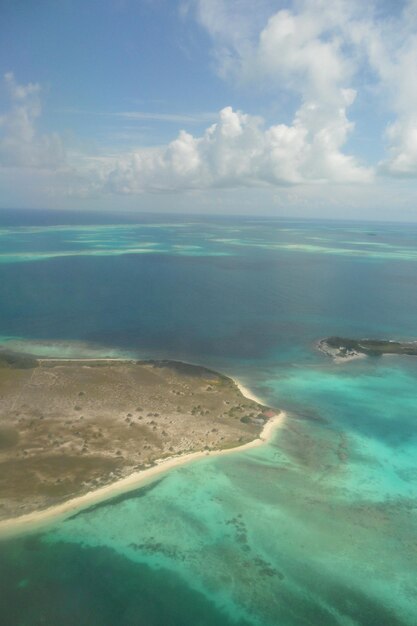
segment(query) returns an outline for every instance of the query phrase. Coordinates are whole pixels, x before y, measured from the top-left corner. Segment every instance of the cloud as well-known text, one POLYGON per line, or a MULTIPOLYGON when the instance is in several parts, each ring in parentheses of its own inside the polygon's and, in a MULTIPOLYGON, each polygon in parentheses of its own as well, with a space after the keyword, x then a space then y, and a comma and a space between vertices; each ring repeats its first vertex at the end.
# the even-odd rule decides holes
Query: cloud
MULTIPOLYGON (((349 104, 343 92, 361 89, 361 95, 371 97, 372 92, 379 98, 378 107, 385 107, 385 115, 394 114, 395 119, 386 125, 385 136, 387 156, 378 164, 378 175, 416 178, 417 174, 417 13, 417 0, 406 0, 396 3, 383 3, 376 1, 365 3, 354 0, 293 0, 288 8, 276 11, 276 3, 262 1, 260 15, 270 14, 260 29, 258 17, 253 19, 257 6, 247 0, 194 0, 191 4, 198 20, 212 38, 218 71, 221 76, 247 83, 262 82, 271 90, 275 85, 275 95, 278 99, 283 91, 291 91, 300 97, 301 106, 295 117, 302 117, 307 106, 312 112, 306 125, 310 131, 322 124, 323 132, 337 124, 338 130, 347 138, 353 127, 348 118, 349 104), (235 22, 233 12, 240 10, 239 21, 235 22), (335 122, 345 119, 345 125, 335 122)), ((352 160, 343 159, 343 143, 339 143, 339 153, 333 152, 333 157, 348 167, 352 167, 352 160)))
POLYGON ((364 3, 357 0, 294 0, 290 2, 266 0, 183 0, 182 15, 194 16, 211 37, 214 59, 218 73, 227 81, 257 89, 279 103, 282 96, 290 93, 295 104, 290 121, 267 124, 264 119, 226 106, 214 117, 210 114, 187 115, 133 111, 110 114, 125 120, 151 120, 181 124, 186 127, 167 145, 103 155, 99 157, 72 153, 67 158, 59 135, 39 133, 37 126, 41 112, 41 91, 39 84, 18 85, 10 73, 5 78, 11 107, 0 119, 0 163, 1 167, 60 168, 56 176, 56 188, 69 195, 90 196, 152 194, 198 190, 265 188, 283 188, 316 189, 321 186, 344 189, 347 184, 373 182, 375 175, 416 178, 417 171, 417 0, 405 0, 394 10, 384 13, 379 2, 364 3), (349 149, 349 139, 355 136, 354 101, 374 96, 374 103, 384 102, 386 120, 389 112, 393 118, 385 129, 387 153, 376 167, 365 166, 349 149), (189 132, 195 122, 209 125, 203 132, 189 132))
POLYGON ((291 124, 279 123, 266 128, 262 119, 225 107, 220 111, 218 120, 198 138, 184 131, 166 147, 150 150, 139 150, 120 158, 108 175, 107 188, 116 193, 131 193, 256 186, 275 186, 329 182, 369 182, 373 175, 372 169, 362 166, 354 157, 344 153, 343 148, 355 126, 348 118, 348 110, 355 100, 356 92, 351 83, 355 70, 354 62, 344 53, 348 42, 342 31, 344 20, 354 20, 353 4, 337 0, 332 3, 316 0, 295 3, 299 9, 271 12, 272 2, 264 1, 254 3, 247 0, 198 0, 182 4, 183 14, 192 10, 213 39, 218 70, 221 76, 251 83, 263 81, 275 86, 277 97, 283 88, 299 94, 300 102, 291 124))
POLYGON ((357 12, 355 2, 313 0, 295 2, 292 10, 287 9, 271 12, 272 2, 263 2, 254 21, 255 6, 245 0, 233 0, 229 3, 222 0, 195 0, 194 5, 197 18, 213 39, 220 75, 246 83, 266 86, 277 100, 286 92, 290 91, 299 96, 299 104, 291 126, 281 124, 271 127, 265 137, 272 182, 343 181, 366 181, 372 177, 371 169, 363 167, 355 158, 344 153, 343 148, 354 128, 354 123, 348 119, 348 111, 357 96, 352 84, 356 68, 354 60, 348 50, 351 46, 351 39, 346 30, 346 24, 355 21, 357 12), (232 12, 240 8, 240 20, 232 19, 232 12), (260 27, 260 15, 264 18, 260 27), (267 10, 270 16, 265 19, 267 10))
POLYGON ((134 121, 155 121, 173 123, 195 124, 210 121, 211 121, 217 116, 211 112, 191 114, 164 113, 135 111, 125 111, 112 114, 114 116, 134 121))
POLYGON ((65 161, 65 152, 63 144, 58 134, 42 134, 38 132, 36 125, 37 121, 41 114, 40 85, 36 83, 29 83, 23 86, 17 83, 12 73, 7 73, 3 78, 9 105, 9 109, 4 113, 0 115, 0 167, 6 168, 17 167, 41 169, 50 168, 54 169, 65 161))
POLYGON ((154 111, 144 111, 136 110, 111 112, 100 110, 88 110, 71 107, 59 108, 61 113, 68 113, 73 115, 77 115, 112 118, 121 118, 130 121, 150 121, 186 124, 199 124, 212 121, 216 118, 216 112, 178 113, 166 113, 154 111))
POLYGON ((388 158, 382 161, 379 168, 381 173, 402 177, 417 177, 417 85, 416 81, 417 69, 417 1, 408 0, 405 4, 402 12, 397 16, 369 26, 362 42, 367 52, 371 66, 379 78, 381 91, 385 96, 389 107, 397 118, 387 126, 385 137, 388 151, 388 158))
MULTIPOLYGON (((228 188, 270 185, 274 186, 313 182, 364 182, 370 179, 371 171, 356 164, 353 158, 340 153, 339 145, 344 142, 350 128, 342 109, 327 125, 321 124, 315 130, 310 119, 318 116, 311 104, 307 104, 299 110, 292 126, 282 124, 266 127, 262 118, 245 114, 227 107, 220 111, 217 122, 207 128, 202 136, 196 137, 185 131, 181 131, 178 137, 165 147, 139 150, 120 157, 114 162, 113 167, 106 165, 106 189, 118 193, 165 192, 192 189, 228 188)), ((347 90, 343 95, 347 104, 355 95, 347 90)))
POLYGON ((341 37, 332 20, 321 13, 306 11, 297 14, 287 10, 282 10, 272 16, 260 34, 252 61, 247 59, 246 64, 250 70, 253 63, 253 72, 260 73, 280 85, 284 84, 300 94, 304 100, 324 101, 329 104, 339 101, 338 92, 351 82, 352 68, 348 58, 343 54, 341 37))

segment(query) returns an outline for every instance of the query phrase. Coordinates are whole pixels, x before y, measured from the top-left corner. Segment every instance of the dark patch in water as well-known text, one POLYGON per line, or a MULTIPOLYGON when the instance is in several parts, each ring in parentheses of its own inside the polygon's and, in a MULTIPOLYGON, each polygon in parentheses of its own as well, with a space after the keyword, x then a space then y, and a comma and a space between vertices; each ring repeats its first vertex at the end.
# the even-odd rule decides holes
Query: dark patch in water
POLYGON ((62 542, 56 543, 42 543, 42 550, 30 550, 22 539, 0 544, 0 608, 1 624, 9 626, 192 626, 252 626, 246 621, 232 619, 207 599, 203 594, 189 588, 178 575, 163 569, 153 570, 149 566, 132 562, 108 548, 88 548, 62 542))
POLYGON ((37 367, 38 363, 36 359, 29 355, 14 352, 0 349, 0 367, 6 367, 14 369, 32 369, 37 367))
POLYGON ((39 535, 32 535, 27 537, 26 537, 22 540, 23 542, 24 548, 29 551, 38 551, 42 549, 42 545, 41 536, 39 535))
POLYGON ((72 520, 78 517, 92 512, 102 508, 114 506, 128 500, 143 497, 147 495, 151 491, 159 485, 165 478, 162 478, 150 484, 131 491, 126 492, 110 499, 98 503, 80 511, 75 514, 67 519, 72 520))
MULTIPOLYGON (((396 626, 404 626, 406 623, 397 616, 392 610, 375 599, 369 597, 366 593, 351 588, 347 589, 345 585, 339 584, 327 579, 325 587, 322 580, 319 589, 320 594, 333 606, 335 606, 340 614, 348 616, 352 621, 363 626, 379 626, 383 625, 396 626)), ((310 581, 310 585, 314 585, 314 581, 310 581)))
POLYGON ((292 418, 295 419, 309 421, 317 422, 321 424, 328 424, 331 422, 316 411, 310 410, 305 410, 297 409, 297 411, 292 413, 292 418))

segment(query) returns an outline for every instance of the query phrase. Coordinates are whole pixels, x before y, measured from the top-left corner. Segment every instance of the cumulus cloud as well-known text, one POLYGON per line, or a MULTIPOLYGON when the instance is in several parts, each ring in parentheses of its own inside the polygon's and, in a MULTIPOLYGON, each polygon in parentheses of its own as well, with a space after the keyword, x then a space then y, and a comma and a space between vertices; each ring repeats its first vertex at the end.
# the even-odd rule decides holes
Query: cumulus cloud
POLYGON ((348 110, 355 100, 356 92, 350 84, 356 67, 345 49, 350 43, 343 29, 345 22, 355 20, 355 4, 340 0, 330 3, 319 0, 297 2, 294 10, 271 11, 272 3, 266 0, 255 4, 246 0, 197 0, 182 4, 183 11, 194 9, 197 18, 213 39, 218 69, 222 77, 249 82, 264 80, 270 87, 275 84, 277 97, 283 89, 290 89, 299 95, 301 101, 291 124, 279 123, 266 128, 262 119, 226 107, 219 114, 219 119, 200 136, 196 137, 184 131, 166 147, 152 150, 140 150, 120 158, 108 174, 107 187, 117 193, 266 185, 284 185, 326 182, 366 182, 373 178, 373 170, 363 166, 352 156, 342 150, 355 126, 348 116, 348 110))
MULTIPOLYGON (((227 107, 220 111, 218 120, 206 130, 202 136, 196 137, 184 131, 166 147, 153 149, 139 150, 118 159, 111 168, 107 164, 106 188, 116 193, 132 193, 249 186, 264 185, 286 185, 299 183, 328 181, 339 182, 353 181, 362 182, 369 180, 372 172, 357 165, 352 157, 341 154, 338 147, 345 142, 350 126, 342 109, 326 124, 320 124, 315 128, 311 119, 319 116, 313 105, 308 103, 299 110, 292 126, 282 124, 266 127, 261 118, 245 114, 227 107)), ((347 104, 355 95, 347 90, 343 95, 347 104)))
MULTIPOLYGON (((365 3, 354 0, 293 0, 290 8, 276 10, 277 2, 261 3, 269 8, 269 18, 259 31, 250 26, 254 9, 249 0, 215 0, 214 7, 212 0, 194 0, 193 5, 197 18, 212 37, 220 75, 248 81, 264 79, 277 86, 277 98, 282 90, 291 90, 300 96, 302 104, 298 116, 308 107, 316 113, 309 118, 315 129, 322 122, 323 128, 332 127, 334 120, 344 118, 345 124, 343 132, 346 139, 353 126, 348 120, 349 106, 344 94, 346 89, 355 90, 358 82, 363 91, 370 86, 386 106, 385 115, 390 111, 396 119, 387 125, 385 132, 387 155, 379 164, 378 174, 405 177, 417 177, 417 57, 417 0, 405 0, 387 5, 376 1, 365 3), (242 13, 237 30, 232 16, 237 7, 242 13)), ((343 159, 341 149, 344 143, 339 143, 339 152, 332 155, 338 161, 352 167, 352 160, 343 159)), ((339 133, 343 127, 339 122, 339 133)))
POLYGON ((37 124, 41 111, 41 87, 37 84, 19 85, 12 74, 6 74, 5 80, 11 107, 0 119, 0 166, 4 168, 16 167, 60 170, 56 178, 56 186, 60 192, 83 197, 109 192, 119 194, 151 193, 200 189, 287 185, 302 183, 327 181, 338 182, 370 180, 371 171, 356 164, 353 157, 343 154, 340 150, 352 128, 344 112, 356 96, 353 90, 339 88, 339 107, 328 107, 327 111, 313 100, 306 100, 297 112, 291 125, 279 124, 266 126, 263 119, 226 107, 218 113, 218 120, 197 137, 184 130, 165 147, 142 148, 115 156, 90 157, 85 154, 70 154, 66 161, 62 140, 55 134, 46 135, 38 132, 37 124))
POLYGON ((23 86, 17 83, 12 72, 4 75, 4 85, 6 92, 9 106, 8 110, 0 115, 0 167, 7 168, 13 167, 36 168, 55 168, 65 161, 65 153, 62 141, 57 134, 42 134, 37 131, 37 121, 42 111, 40 96, 41 89, 38 83, 29 83, 23 86))
MULTIPOLYGON (((138 149, 112 156, 68 155, 72 167, 60 168, 59 189, 75 195, 160 193, 185 190, 291 186, 318 187, 320 183, 336 184, 367 183, 373 179, 376 171, 381 175, 417 177, 417 0, 406 0, 394 11, 382 13, 378 2, 364 3, 358 0, 294 0, 290 3, 261 0, 183 0, 183 14, 193 14, 212 39, 214 58, 219 74, 228 81, 259 87, 277 101, 289 91, 296 100, 291 122, 266 124, 263 119, 226 106, 219 113, 215 122, 198 135, 182 130, 174 140, 164 146, 138 149), (353 104, 370 86, 396 117, 385 129, 387 154, 376 169, 362 164, 347 148, 349 138, 354 135, 353 104)), ((36 128, 41 113, 40 88, 38 84, 18 85, 11 73, 4 77, 11 106, 0 118, 0 167, 53 168, 65 161, 64 149, 59 136, 41 134, 36 128)), ((161 119, 184 123, 188 128, 193 121, 186 116, 162 116, 138 112, 123 112, 120 117, 130 119, 161 119)))
POLYGON ((357 12, 355 2, 314 0, 295 2, 292 10, 287 9, 271 12, 274 3, 266 2, 261 4, 260 16, 269 9, 269 18, 263 20, 261 28, 256 29, 253 24, 260 24, 259 18, 254 20, 254 4, 243 0, 224 1, 198 0, 194 3, 197 18, 212 36, 217 55, 220 74, 249 83, 263 81, 278 100, 283 91, 290 90, 299 96, 300 103, 291 126, 279 124, 270 128, 263 139, 268 175, 256 174, 261 179, 268 178, 271 183, 318 181, 368 181, 372 176, 371 168, 362 167, 355 158, 344 153, 343 148, 355 125, 348 117, 348 109, 355 100, 356 92, 351 83, 355 72, 355 64, 347 49, 351 44, 345 25, 354 21, 357 12), (237 24, 232 15, 235 10, 240 9, 240 19, 237 24))

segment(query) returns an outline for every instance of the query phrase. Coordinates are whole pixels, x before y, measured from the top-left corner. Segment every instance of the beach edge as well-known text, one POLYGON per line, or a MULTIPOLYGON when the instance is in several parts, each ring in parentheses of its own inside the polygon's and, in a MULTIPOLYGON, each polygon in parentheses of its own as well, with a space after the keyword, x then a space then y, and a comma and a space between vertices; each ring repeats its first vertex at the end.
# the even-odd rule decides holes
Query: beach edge
MULTIPOLYGON (((222 456, 252 449, 269 442, 277 430, 283 427, 287 415, 285 411, 277 409, 277 414, 268 420, 257 438, 240 446, 219 450, 203 450, 155 461, 155 466, 136 472, 112 483, 43 510, 34 511, 24 515, 0 521, 0 541, 45 530, 49 525, 58 523, 92 506, 151 483, 161 475, 171 470, 203 458, 222 456)), ((238 380, 229 376, 233 381, 243 396, 260 404, 264 404, 262 400, 254 394, 238 380)))

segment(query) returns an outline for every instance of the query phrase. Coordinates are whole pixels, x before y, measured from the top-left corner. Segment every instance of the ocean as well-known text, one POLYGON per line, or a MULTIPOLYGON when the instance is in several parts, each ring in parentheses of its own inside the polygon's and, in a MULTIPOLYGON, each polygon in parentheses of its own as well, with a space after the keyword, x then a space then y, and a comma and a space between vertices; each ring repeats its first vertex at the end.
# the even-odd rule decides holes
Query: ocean
POLYGON ((0 623, 9 626, 53 625, 102 626, 226 626, 416 626, 417 614, 417 358, 389 356, 337 363, 316 349, 318 340, 331 335, 409 340, 417 339, 417 225, 236 217, 129 215, 17 210, 0 212, 0 345, 42 354, 71 356, 100 355, 174 359, 206 365, 239 379, 269 405, 287 410, 287 421, 268 445, 228 456, 205 458, 168 472, 152 485, 48 527, 41 532, 0 542, 0 623))

